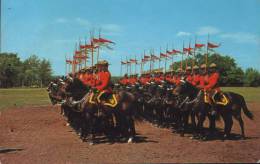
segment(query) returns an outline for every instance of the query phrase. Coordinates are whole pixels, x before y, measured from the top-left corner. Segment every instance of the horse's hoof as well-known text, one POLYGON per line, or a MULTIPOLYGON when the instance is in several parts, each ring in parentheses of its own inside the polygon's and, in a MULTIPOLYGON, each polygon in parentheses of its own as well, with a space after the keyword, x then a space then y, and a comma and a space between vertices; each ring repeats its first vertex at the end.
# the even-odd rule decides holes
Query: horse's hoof
POLYGON ((202 141, 207 141, 207 137, 205 135, 203 138, 202 136, 202 141))
POLYGON ((94 145, 94 142, 90 142, 89 144, 90 146, 94 145))
POLYGON ((66 123, 66 126, 70 126, 70 124, 68 123, 66 123))
POLYGON ((133 143, 133 137, 131 137, 128 139, 128 143, 133 143))

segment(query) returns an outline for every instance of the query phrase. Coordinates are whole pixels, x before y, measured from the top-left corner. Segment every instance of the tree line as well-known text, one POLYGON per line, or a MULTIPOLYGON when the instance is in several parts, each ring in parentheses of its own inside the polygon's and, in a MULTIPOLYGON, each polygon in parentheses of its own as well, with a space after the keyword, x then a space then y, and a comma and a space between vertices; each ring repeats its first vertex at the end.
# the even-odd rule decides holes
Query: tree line
MULTIPOLYGON (((26 87, 42 87, 47 86, 50 81, 54 78, 58 78, 52 75, 52 69, 50 61, 45 59, 41 59, 35 55, 32 55, 26 59, 22 61, 18 56, 18 54, 12 53, 0 53, 0 88, 19 87, 25 86, 26 87)), ((221 78, 220 83, 221 86, 254 86, 252 87, 260 86, 260 72, 257 70, 252 68, 248 68, 245 70, 238 66, 234 58, 216 53, 214 53, 208 56, 208 63, 216 63, 221 74, 221 78)), ((198 53, 196 56, 195 64, 200 65, 205 63, 205 57, 202 53, 198 53)), ((175 62, 172 66, 175 70, 180 67, 180 62, 175 62)), ((188 60, 188 64, 191 65, 193 59, 189 58, 188 60)), ((185 66, 185 61, 182 65, 185 66)), ((111 78, 114 80, 116 77, 111 78)))
POLYGON ((17 54, 13 53, 0 53, 0 87, 2 88, 17 87, 23 87, 21 86, 30 87, 43 87, 47 85, 49 85, 48 84, 52 78, 52 70, 50 61, 45 59, 41 59, 37 56, 36 55, 32 55, 23 61, 19 58, 17 54))

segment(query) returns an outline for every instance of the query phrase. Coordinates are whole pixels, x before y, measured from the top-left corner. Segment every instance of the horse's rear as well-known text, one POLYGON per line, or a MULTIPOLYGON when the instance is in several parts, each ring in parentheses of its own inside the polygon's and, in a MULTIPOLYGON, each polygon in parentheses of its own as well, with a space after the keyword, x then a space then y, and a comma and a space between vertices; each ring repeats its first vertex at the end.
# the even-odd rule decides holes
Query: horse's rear
POLYGON ((253 120, 254 117, 252 112, 248 109, 247 105, 243 96, 237 93, 231 92, 224 92, 224 93, 228 98, 229 103, 225 106, 219 106, 223 119, 225 123, 225 130, 224 128, 225 137, 229 137, 233 124, 232 116, 238 121, 241 129, 241 136, 244 140, 245 139, 244 124, 241 113, 241 111, 242 109, 244 113, 249 119, 253 120))

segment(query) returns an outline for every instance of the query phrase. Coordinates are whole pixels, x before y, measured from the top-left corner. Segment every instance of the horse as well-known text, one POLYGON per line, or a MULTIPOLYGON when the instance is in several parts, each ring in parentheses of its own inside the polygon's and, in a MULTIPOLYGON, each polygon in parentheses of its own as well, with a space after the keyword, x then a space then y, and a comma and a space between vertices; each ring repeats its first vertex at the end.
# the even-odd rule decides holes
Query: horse
POLYGON ((49 97, 51 101, 52 105, 54 105, 58 103, 61 103, 65 96, 63 93, 65 92, 63 92, 64 90, 64 82, 57 82, 51 81, 53 82, 50 82, 46 90, 47 90, 49 97))
MULTIPOLYGON (((128 142, 132 142, 135 135, 135 128, 134 124, 133 115, 134 107, 133 107, 135 100, 134 96, 130 92, 122 91, 116 92, 115 95, 118 103, 115 107, 111 107, 104 104, 96 101, 90 101, 92 94, 92 88, 89 92, 84 95, 81 99, 77 101, 72 103, 76 107, 81 111, 84 118, 81 127, 82 125, 81 139, 82 137, 83 141, 89 140, 90 144, 91 145, 95 143, 95 136, 97 128, 100 124, 104 124, 104 126, 108 127, 115 126, 113 124, 117 124, 116 126, 123 134, 123 131, 125 135, 128 139, 128 142), (116 121, 111 121, 114 117, 116 121), (88 134, 90 136, 87 138, 88 134)), ((73 88, 78 88, 77 85, 73 84, 77 81, 73 81, 68 87, 67 91, 70 91, 72 95, 77 91, 73 88)), ((108 139, 112 139, 110 135, 108 139)))
MULTIPOLYGON (((210 129, 214 129, 215 127, 215 115, 211 114, 216 112, 216 113, 221 115, 224 121, 224 130, 223 139, 229 138, 233 123, 232 116, 237 120, 238 120, 240 126, 241 132, 241 139, 245 139, 244 125, 243 120, 241 115, 241 111, 242 109, 244 113, 249 119, 253 120, 253 115, 248 109, 245 101, 243 96, 239 94, 232 92, 223 92, 224 95, 229 99, 229 103, 226 105, 217 105, 213 110, 213 106, 211 104, 205 103, 204 99, 204 95, 202 91, 194 86, 188 82, 184 80, 182 80, 180 85, 179 85, 175 88, 173 92, 178 95, 184 95, 188 96, 189 100, 190 101, 184 102, 189 105, 192 104, 193 112, 194 110, 198 117, 198 122, 197 127, 199 131, 201 131, 203 126, 203 123, 205 119, 206 115, 209 115, 210 125, 210 129)), ((193 127, 195 123, 195 118, 193 118, 192 121, 193 127)))

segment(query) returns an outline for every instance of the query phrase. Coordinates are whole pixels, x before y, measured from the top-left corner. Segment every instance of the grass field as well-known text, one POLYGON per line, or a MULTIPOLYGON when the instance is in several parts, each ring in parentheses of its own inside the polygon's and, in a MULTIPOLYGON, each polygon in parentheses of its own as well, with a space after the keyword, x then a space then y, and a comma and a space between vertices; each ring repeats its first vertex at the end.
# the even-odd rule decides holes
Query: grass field
MULTIPOLYGON (((50 104, 50 102, 46 90, 44 89, 19 88, 15 88, 13 89, 0 89, 0 110, 6 109, 10 107, 35 106, 33 105, 46 105, 50 104)), ((256 88, 248 87, 223 87, 222 90, 227 91, 232 91, 238 93, 239 93, 244 96, 247 102, 260 102, 260 87, 256 88)))
POLYGON ((36 88, 38 89, 24 88, 13 88, 11 89, 0 89, 0 110, 2 110, 11 107, 31 106, 38 105, 46 105, 50 104, 50 103, 46 89, 42 89, 36 88))
POLYGON ((245 97, 246 102, 259 102, 260 104, 260 87, 222 87, 221 89, 224 91, 230 91, 241 94, 242 95, 245 97))

